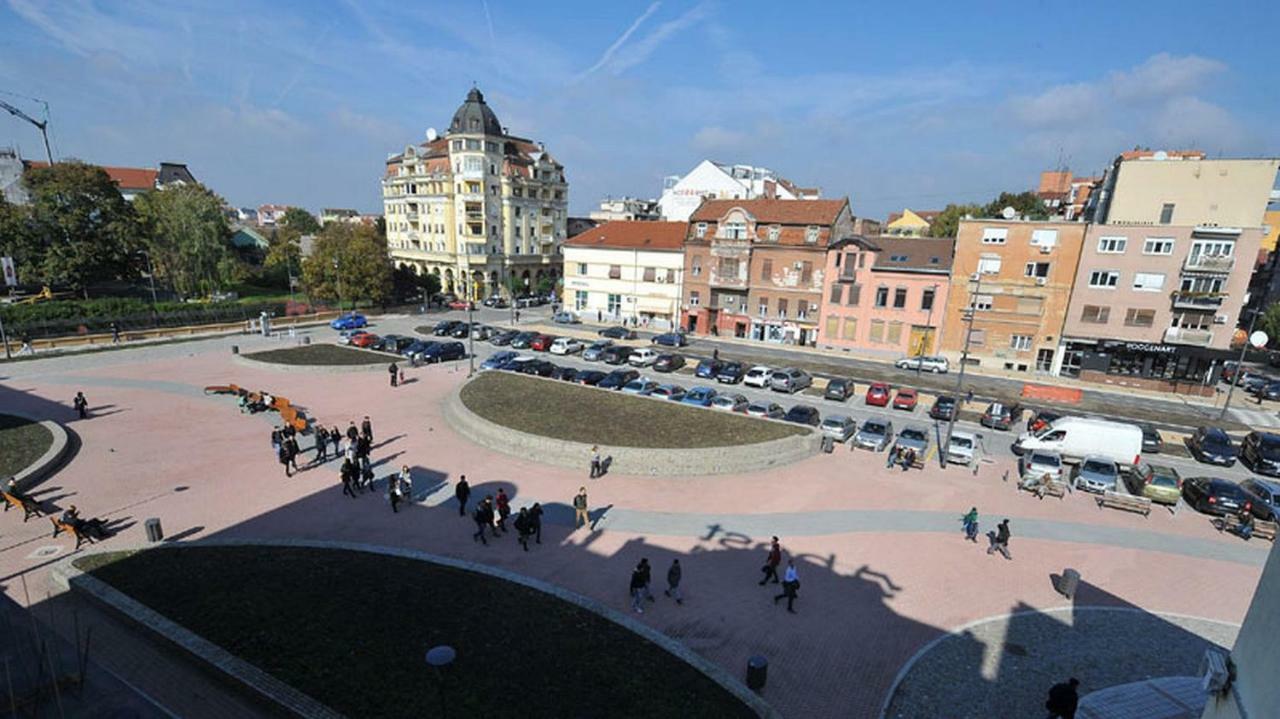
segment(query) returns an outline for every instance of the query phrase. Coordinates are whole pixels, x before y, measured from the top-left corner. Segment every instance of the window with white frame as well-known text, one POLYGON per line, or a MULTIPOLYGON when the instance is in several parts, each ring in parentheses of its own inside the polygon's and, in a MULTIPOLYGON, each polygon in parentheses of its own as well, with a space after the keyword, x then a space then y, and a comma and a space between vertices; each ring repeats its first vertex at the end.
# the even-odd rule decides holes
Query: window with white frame
POLYGON ((995 255, 986 255, 979 258, 977 271, 982 274, 999 274, 1002 266, 1002 257, 995 255))
POLYGON ((581 276, 587 275, 588 272, 587 267, 587 263, 577 263, 577 274, 581 276))
POLYGON ((982 244, 1005 244, 1007 239, 1008 231, 1006 228, 984 228, 982 238, 982 244))
POLYGON ((1045 248, 1051 248, 1056 246, 1058 238, 1058 230, 1054 229, 1037 229, 1032 232, 1031 244, 1045 248))
POLYGON ((584 290, 577 290, 575 293, 575 309, 580 311, 586 309, 588 302, 588 291, 584 290))
POLYGON ((806 229, 805 241, 808 243, 816 243, 819 236, 819 227, 815 225, 809 225, 806 229))
POLYGON ((1144 255, 1171 255, 1174 247, 1174 240, 1171 238, 1149 238, 1144 241, 1143 252, 1144 255))
POLYGON ((1125 252, 1127 245, 1127 238, 1123 237, 1103 237, 1099 239, 1097 252, 1101 254, 1121 254, 1125 252))
POLYGON ((695 235, 697 239, 705 238, 707 227, 707 223, 697 223, 695 227, 695 235))
POLYGON ((1110 289, 1115 288, 1118 284, 1119 276, 1119 272, 1115 271, 1094 271, 1090 274, 1089 283, 1089 287, 1110 289))
POLYGON ((747 228, 745 223, 741 222, 725 222, 720 228, 718 233, 719 237, 729 239, 747 239, 747 228))
POLYGON ((972 305, 973 309, 981 311, 988 311, 993 308, 994 298, 992 295, 974 295, 972 305))
POLYGON ((1017 351, 1026 351, 1031 349, 1032 345, 1032 337, 1027 335, 1010 335, 1010 348, 1017 351))
POLYGON ((777 224, 769 226, 768 231, 768 240, 774 242, 779 241, 781 227, 777 224))
POLYGON ((700 292, 695 290, 690 292, 690 299, 689 304, 692 306, 698 306, 700 303, 700 292))
POLYGON ((1166 275, 1158 273, 1143 273, 1139 272, 1134 275, 1133 289, 1136 291, 1155 292, 1163 290, 1166 275))

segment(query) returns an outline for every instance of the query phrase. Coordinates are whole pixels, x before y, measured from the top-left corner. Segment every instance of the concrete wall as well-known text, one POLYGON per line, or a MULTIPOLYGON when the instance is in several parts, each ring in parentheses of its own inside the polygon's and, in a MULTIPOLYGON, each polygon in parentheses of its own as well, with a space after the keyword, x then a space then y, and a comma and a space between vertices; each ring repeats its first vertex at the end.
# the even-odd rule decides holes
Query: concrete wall
POLYGON ((1280 159, 1241 160, 1137 159, 1121 162, 1106 224, 1159 224, 1163 204, 1171 203, 1175 205, 1170 225, 1214 225, 1228 227, 1258 227, 1264 224, 1263 215, 1280 166, 1280 159))
POLYGON ((1236 668, 1236 679, 1229 693, 1222 697, 1210 697, 1201 719, 1266 719, 1280 715, 1280 609, 1280 553, 1273 548, 1264 569, 1231 656, 1236 668))

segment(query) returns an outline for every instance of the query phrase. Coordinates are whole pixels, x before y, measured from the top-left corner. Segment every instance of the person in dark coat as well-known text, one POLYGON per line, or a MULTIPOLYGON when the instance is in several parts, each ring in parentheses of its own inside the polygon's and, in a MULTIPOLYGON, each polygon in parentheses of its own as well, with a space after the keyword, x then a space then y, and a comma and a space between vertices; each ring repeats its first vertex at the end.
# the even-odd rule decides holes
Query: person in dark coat
POLYGON ((357 440, 357 454, 362 470, 367 474, 371 469, 370 463, 371 447, 371 440, 368 436, 362 435, 357 440))
POLYGON ((357 497, 353 487, 354 475, 354 467, 349 461, 344 460, 340 470, 340 476, 343 487, 343 494, 349 496, 353 499, 357 497))
POLYGON ((466 512, 466 505, 470 495, 471 491, 470 487, 465 475, 461 475, 460 480, 456 486, 455 491, 455 498, 457 499, 459 507, 459 516, 465 516, 466 512))
POLYGON ((392 362, 388 368, 390 376, 390 386, 394 388, 398 386, 398 379, 399 369, 396 363, 392 362))
POLYGON ((644 610, 642 606, 647 572, 643 569, 643 565, 638 565, 632 572, 629 586, 629 590, 631 597, 631 605, 635 612, 642 614, 644 610))
POLYGON ((478 540, 487 546, 487 541, 484 530, 489 521, 486 510, 485 502, 481 501, 476 506, 472 513, 472 517, 477 527, 476 531, 473 535, 473 542, 478 540))
POLYGON ((1012 559, 1008 549, 1008 543, 1010 538, 1009 519, 1005 518, 997 526, 996 533, 992 545, 988 548, 987 553, 991 554, 998 551, 1007 559, 1012 559))
POLYGON ((288 466, 295 472, 300 471, 297 465, 296 459, 300 451, 296 439, 291 437, 284 440, 283 444, 287 457, 288 466))
POLYGON ((525 552, 529 551, 528 544, 529 537, 532 533, 532 529, 528 511, 526 507, 521 507, 516 517, 513 521, 513 525, 517 532, 518 540, 525 552))
POLYGON ((349 442, 354 443, 357 439, 359 435, 359 432, 353 420, 351 421, 346 431, 346 435, 349 442))
POLYGON ((782 558, 781 550, 778 537, 774 535, 766 562, 762 569, 764 576, 758 585, 764 586, 771 578, 774 584, 780 582, 777 570, 782 558))
POLYGON ((315 448, 316 454, 315 461, 319 463, 327 461, 328 457, 328 442, 329 444, 328 430, 321 425, 315 431, 315 448))
POLYGON ((333 445, 333 451, 335 459, 342 455, 340 445, 342 435, 337 426, 336 425, 332 427, 328 436, 333 445))
POLYGON ((531 529, 537 544, 541 543, 542 516, 544 512, 539 502, 535 504, 529 509, 529 516, 531 525, 531 529))
POLYGON ((292 472, 290 466, 291 458, 289 455, 288 448, 285 444, 279 444, 277 452, 278 460, 282 465, 286 473, 286 477, 292 477, 292 472))
POLYGON ((283 435, 280 427, 275 427, 271 433, 271 445, 274 453, 279 455, 280 449, 283 442, 283 435))
POLYGON ((650 589, 651 579, 651 566, 646 558, 642 558, 638 566, 642 570, 644 582, 643 589, 643 595, 650 601, 656 601, 650 589))
POLYGON ((499 488, 497 492, 496 502, 496 506, 498 514, 497 526, 504 534, 507 532, 506 521, 510 515, 511 511, 508 497, 503 489, 499 488))
POLYGON ((74 408, 80 419, 85 419, 87 416, 88 407, 87 400, 82 391, 78 391, 73 401, 74 408))
POLYGON ((1079 680, 1074 677, 1065 682, 1054 685, 1049 691, 1045 706, 1049 713, 1048 719, 1074 719, 1078 703, 1078 692, 1079 680))
POLYGON ((368 438, 368 439, 372 443, 373 437, 371 421, 369 416, 365 416, 361 424, 361 434, 368 438))
POLYGON ((498 538, 497 529, 495 525, 495 509, 493 497, 487 495, 483 503, 485 513, 486 523, 490 530, 493 537, 498 538))
POLYGON ((682 595, 679 588, 682 578, 682 569, 678 558, 673 560, 672 564, 668 571, 667 578, 668 587, 664 592, 665 595, 674 599, 679 604, 683 603, 682 595))

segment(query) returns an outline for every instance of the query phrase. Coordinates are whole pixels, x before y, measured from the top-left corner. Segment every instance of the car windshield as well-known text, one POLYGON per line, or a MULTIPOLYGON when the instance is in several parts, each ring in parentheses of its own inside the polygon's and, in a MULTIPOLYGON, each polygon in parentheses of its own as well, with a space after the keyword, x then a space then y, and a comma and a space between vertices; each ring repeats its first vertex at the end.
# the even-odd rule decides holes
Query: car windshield
POLYGON ((951 398, 947 397, 942 397, 937 399, 936 403, 938 407, 946 409, 951 407, 955 405, 955 400, 951 398))
POLYGON ((884 425, 878 423, 868 422, 863 425, 862 431, 868 434, 875 435, 882 435, 886 433, 886 429, 884 425))
POLYGON ((1155 486, 1164 487, 1172 487, 1176 488, 1178 485, 1178 479, 1176 475, 1172 475, 1160 470, 1153 472, 1150 483, 1155 486))
POLYGON ((1080 470, 1091 474, 1113 476, 1117 473, 1114 463, 1096 460, 1086 460, 1080 470))
POLYGON ((926 438, 925 434, 920 430, 916 429, 906 429, 899 433, 899 438, 911 441, 924 441, 926 438))
POLYGON ((953 436, 950 441, 951 446, 959 448, 967 448, 971 449, 973 446, 972 440, 966 437, 953 436))
POLYGON ((1273 435, 1267 435, 1262 437, 1259 447, 1262 455, 1268 459, 1280 459, 1280 438, 1273 435))
POLYGON ((1051 467, 1061 467, 1061 461, 1058 456, 1047 454, 1034 454, 1031 460, 1033 464, 1051 467))
POLYGON ((828 418, 822 421, 822 426, 826 428, 837 429, 842 429, 846 424, 847 420, 844 418, 828 418))

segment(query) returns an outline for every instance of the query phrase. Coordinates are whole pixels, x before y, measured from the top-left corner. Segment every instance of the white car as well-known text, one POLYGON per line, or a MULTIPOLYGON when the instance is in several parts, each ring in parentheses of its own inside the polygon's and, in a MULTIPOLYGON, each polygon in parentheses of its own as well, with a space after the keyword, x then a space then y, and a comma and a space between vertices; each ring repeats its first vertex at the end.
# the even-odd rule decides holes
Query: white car
POLYGON ((774 371, 773 368, 765 366, 754 366, 747 371, 743 378, 743 385, 761 388, 769 388, 770 378, 774 371))
POLYGON ((1019 459, 1019 470, 1021 482, 1024 486, 1038 484, 1047 474, 1053 481, 1061 481, 1063 477, 1063 464, 1061 456, 1058 452, 1047 450, 1031 450, 1019 459))
POLYGON ((939 356, 924 356, 922 357, 913 357, 903 358, 895 362, 895 367, 901 369, 912 370, 921 369, 922 371, 934 373, 947 373, 949 370, 949 362, 947 358, 939 356))
POLYGON ((978 436, 970 432, 956 430, 952 432, 946 450, 947 462, 968 466, 972 464, 978 444, 978 436))
POLYGON ((638 367, 652 366, 659 356, 659 352, 649 347, 643 347, 636 350, 629 355, 627 360, 630 365, 638 367))
POLYGON ((580 340, 570 337, 559 337, 553 341, 549 349, 550 354, 562 355, 566 355, 578 353, 583 351, 584 345, 580 340))

